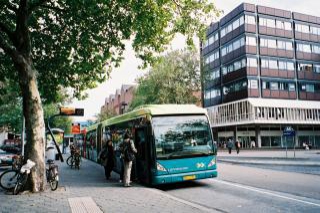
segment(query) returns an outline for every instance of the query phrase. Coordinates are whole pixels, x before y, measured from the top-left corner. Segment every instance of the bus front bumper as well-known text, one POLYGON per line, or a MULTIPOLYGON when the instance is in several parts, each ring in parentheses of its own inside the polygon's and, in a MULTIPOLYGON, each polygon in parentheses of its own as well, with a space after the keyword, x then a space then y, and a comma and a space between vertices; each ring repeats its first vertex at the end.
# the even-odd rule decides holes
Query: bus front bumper
POLYGON ((166 184, 169 183, 181 182, 191 180, 203 179, 217 177, 218 173, 217 174, 217 170, 207 170, 203 171, 199 171, 184 173, 173 174, 154 176, 153 178, 152 185, 166 184))

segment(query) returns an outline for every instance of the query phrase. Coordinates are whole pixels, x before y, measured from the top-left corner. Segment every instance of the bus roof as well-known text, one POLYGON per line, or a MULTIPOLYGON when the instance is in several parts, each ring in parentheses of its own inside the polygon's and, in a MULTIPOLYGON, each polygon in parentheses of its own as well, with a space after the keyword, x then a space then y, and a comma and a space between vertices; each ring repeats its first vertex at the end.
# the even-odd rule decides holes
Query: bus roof
POLYGON ((130 112, 102 121, 102 125, 105 126, 127 121, 131 120, 132 119, 141 117, 145 115, 157 116, 158 115, 177 115, 198 114, 207 114, 207 113, 206 109, 204 109, 195 105, 187 104, 164 104, 160 105, 145 105, 141 106, 130 112))

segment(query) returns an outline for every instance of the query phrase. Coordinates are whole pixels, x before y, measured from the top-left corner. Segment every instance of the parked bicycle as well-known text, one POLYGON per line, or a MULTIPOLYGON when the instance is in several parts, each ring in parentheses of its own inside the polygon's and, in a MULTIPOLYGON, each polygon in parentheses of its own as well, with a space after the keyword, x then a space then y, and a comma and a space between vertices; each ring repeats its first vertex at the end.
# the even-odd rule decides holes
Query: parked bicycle
POLYGON ((12 169, 4 172, 0 175, 0 186, 4 189, 9 191, 13 190, 17 181, 17 178, 20 170, 23 164, 23 156, 19 155, 17 157, 16 155, 13 159, 12 169))
POLYGON ((59 166, 55 165, 53 160, 47 160, 48 168, 46 168, 46 175, 47 181, 50 185, 51 190, 53 191, 57 189, 59 180, 58 167, 59 166))
POLYGON ((74 149, 76 150, 71 151, 71 156, 68 157, 66 163, 67 161, 67 165, 68 165, 72 168, 74 167, 78 169, 80 169, 81 159, 80 150, 78 149, 74 149))
POLYGON ((35 166, 35 162, 34 162, 29 159, 28 159, 26 164, 21 167, 20 172, 19 172, 17 177, 17 181, 13 190, 13 194, 16 195, 23 190, 27 181, 27 180, 32 168, 35 166))

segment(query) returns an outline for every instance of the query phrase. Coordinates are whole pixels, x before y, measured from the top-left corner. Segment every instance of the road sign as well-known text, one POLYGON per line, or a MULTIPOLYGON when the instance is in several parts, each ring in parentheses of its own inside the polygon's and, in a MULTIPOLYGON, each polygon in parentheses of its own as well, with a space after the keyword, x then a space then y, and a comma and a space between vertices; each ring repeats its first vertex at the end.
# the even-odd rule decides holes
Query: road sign
POLYGON ((290 126, 286 126, 283 131, 283 136, 295 136, 295 130, 290 126))
POLYGON ((64 107, 61 107, 60 110, 60 115, 71 116, 83 116, 84 114, 84 109, 82 108, 65 107, 64 107))

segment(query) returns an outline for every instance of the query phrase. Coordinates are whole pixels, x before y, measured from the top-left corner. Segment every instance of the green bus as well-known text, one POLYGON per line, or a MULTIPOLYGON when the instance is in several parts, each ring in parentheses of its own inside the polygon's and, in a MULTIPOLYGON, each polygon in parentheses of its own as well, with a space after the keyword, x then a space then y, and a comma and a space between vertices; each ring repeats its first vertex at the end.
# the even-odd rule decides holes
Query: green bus
POLYGON ((215 177, 217 176, 216 157, 217 150, 213 138, 206 110, 194 105, 146 105, 125 114, 120 115, 89 127, 87 131, 85 143, 85 157, 91 160, 96 161, 102 145, 101 140, 104 133, 108 139, 112 140, 115 151, 115 164, 114 171, 120 174, 122 167, 122 160, 120 156, 119 144, 122 142, 124 133, 129 132, 133 140, 138 151, 133 169, 135 178, 144 183, 154 185, 215 177))

